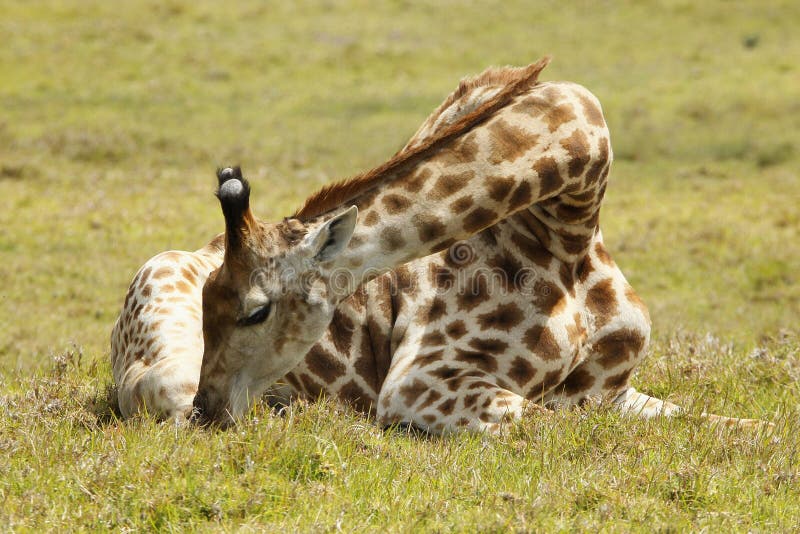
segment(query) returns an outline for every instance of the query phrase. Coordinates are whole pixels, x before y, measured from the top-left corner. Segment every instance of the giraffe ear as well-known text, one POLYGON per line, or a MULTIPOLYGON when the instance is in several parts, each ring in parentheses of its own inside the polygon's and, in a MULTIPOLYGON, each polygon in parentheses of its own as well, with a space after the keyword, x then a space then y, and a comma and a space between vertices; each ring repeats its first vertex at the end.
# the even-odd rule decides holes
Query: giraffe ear
POLYGON ((358 210, 356 206, 351 207, 327 221, 315 229, 309 231, 304 240, 310 251, 311 258, 320 262, 331 260, 340 254, 347 246, 353 234, 357 220, 358 210))
POLYGON ((219 183, 219 187, 216 194, 220 202, 226 225, 226 250, 233 250, 240 246, 243 238, 249 231, 250 226, 254 221, 249 205, 250 187, 248 181, 243 177, 239 167, 219 169, 217 175, 219 183))

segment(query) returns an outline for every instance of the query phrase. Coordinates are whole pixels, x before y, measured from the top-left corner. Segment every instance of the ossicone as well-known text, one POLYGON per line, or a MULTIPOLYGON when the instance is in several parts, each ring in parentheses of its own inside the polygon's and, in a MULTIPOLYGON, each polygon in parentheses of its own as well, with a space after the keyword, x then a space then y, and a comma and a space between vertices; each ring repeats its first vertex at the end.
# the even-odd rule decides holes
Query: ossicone
POLYGON ((249 207, 250 186, 248 181, 243 176, 241 170, 238 166, 218 169, 217 176, 219 185, 216 194, 222 209, 226 225, 227 248, 237 247, 243 236, 248 230, 249 224, 254 220, 249 207))

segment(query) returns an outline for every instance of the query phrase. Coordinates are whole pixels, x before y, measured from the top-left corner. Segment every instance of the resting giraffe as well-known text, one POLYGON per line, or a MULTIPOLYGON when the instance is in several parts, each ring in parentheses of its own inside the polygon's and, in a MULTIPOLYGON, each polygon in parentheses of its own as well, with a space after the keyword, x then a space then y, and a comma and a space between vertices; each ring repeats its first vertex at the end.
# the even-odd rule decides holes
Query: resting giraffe
MULTIPOLYGON (((573 84, 535 84, 542 63, 523 69, 493 70, 463 84, 427 121, 396 159, 345 187, 337 186, 313 197, 295 218, 273 226, 255 222, 247 207, 248 185, 232 171, 222 172, 219 194, 226 216, 227 261, 207 285, 206 354, 198 406, 208 418, 225 421, 242 413, 252 399, 302 359, 274 394, 316 396, 321 392, 348 400, 364 410, 373 409, 381 423, 408 422, 438 433, 460 428, 495 431, 503 419, 546 404, 572 404, 599 397, 615 400, 621 408, 647 415, 676 413, 677 407, 628 389, 628 377, 643 356, 649 335, 648 313, 603 248, 596 220, 610 160, 607 131, 595 98, 573 84), (238 361, 214 349, 233 331, 232 319, 265 324, 236 327, 232 339, 258 338, 260 327, 282 335, 273 341, 281 348, 269 352, 266 343, 256 339, 256 348, 272 368, 245 368, 254 361, 238 361), (252 287, 250 272, 272 263, 302 271, 312 251, 317 257, 310 273, 322 276, 306 288, 270 287, 269 275, 252 287), (470 237, 443 252, 418 259, 359 287, 354 295, 326 295, 325 277, 336 265, 354 281, 377 268, 391 267, 470 237), (346 247, 354 212, 340 213, 343 199, 360 206, 362 222, 346 247), (263 306, 267 292, 276 297, 271 310, 263 306), (305 310, 288 311, 293 296, 305 310), (237 288, 225 287, 221 281, 236 280, 237 288), (308 304, 315 299, 325 314, 308 304), (228 303, 214 297, 225 291, 228 303), (401 220, 410 230, 396 229, 401 220)), ((182 302, 150 301, 150 315, 178 306, 192 317, 184 332, 197 334, 199 291, 202 275, 221 255, 218 240, 198 254, 203 272, 195 273, 188 291, 177 291, 184 275, 172 262, 191 262, 192 254, 156 258, 138 274, 111 343, 123 414, 143 405, 167 415, 185 416, 188 396, 196 382, 198 335, 178 339, 177 330, 154 337, 164 326, 142 318, 142 288, 160 287, 159 294, 184 293, 182 302), (181 372, 154 371, 157 365, 170 360, 181 372), (172 273, 164 280, 153 276, 163 262, 172 273), (148 349, 122 350, 160 336, 148 349), (135 343, 123 339, 133 326, 141 334, 135 343)))

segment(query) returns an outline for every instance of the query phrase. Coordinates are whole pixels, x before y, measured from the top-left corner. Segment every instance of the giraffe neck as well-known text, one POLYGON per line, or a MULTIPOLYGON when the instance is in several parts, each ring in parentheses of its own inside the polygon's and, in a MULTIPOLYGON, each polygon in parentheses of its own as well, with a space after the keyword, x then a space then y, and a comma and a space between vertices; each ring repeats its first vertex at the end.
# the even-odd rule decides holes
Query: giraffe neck
POLYGON ((566 91, 542 89, 536 86, 512 99, 504 106, 462 134, 449 139, 421 157, 408 161, 341 206, 355 205, 360 209, 359 221, 350 244, 332 267, 349 275, 348 291, 342 292, 342 299, 353 292, 358 285, 396 266, 443 249, 517 213, 513 220, 560 259, 573 262, 583 257, 597 228, 597 216, 610 155, 605 124, 593 116, 577 86, 566 91))

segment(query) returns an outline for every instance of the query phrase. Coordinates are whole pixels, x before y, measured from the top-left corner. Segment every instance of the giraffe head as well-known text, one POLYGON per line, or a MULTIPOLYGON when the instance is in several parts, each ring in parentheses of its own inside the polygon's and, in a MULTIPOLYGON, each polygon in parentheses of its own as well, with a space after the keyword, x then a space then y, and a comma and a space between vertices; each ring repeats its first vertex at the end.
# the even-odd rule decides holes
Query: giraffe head
POLYGON ((224 262, 209 277, 203 289, 203 322, 204 352, 198 391, 193 403, 198 421, 225 425, 233 422, 248 409, 252 401, 297 365, 329 325, 338 300, 328 281, 336 259, 348 244, 355 227, 358 210, 354 207, 332 216, 305 222, 294 219, 286 219, 276 224, 257 221, 249 209, 249 185, 238 168, 227 168, 218 172, 219 186, 218 195, 226 225, 224 262))

